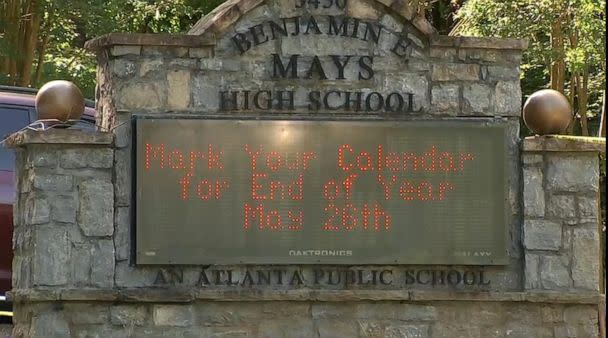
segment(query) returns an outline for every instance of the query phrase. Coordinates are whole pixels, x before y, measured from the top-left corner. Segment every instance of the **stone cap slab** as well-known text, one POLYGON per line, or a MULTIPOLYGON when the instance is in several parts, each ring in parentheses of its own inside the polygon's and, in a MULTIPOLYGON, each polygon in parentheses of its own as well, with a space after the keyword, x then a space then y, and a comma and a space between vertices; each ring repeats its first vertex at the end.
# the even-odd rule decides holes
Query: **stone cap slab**
POLYGON ((546 135, 544 136, 534 136, 525 138, 523 144, 523 150, 529 152, 591 152, 606 153, 606 138, 570 136, 560 135, 546 135))
POLYGON ((130 46, 143 46, 190 47, 194 48, 215 45, 215 41, 214 37, 179 34, 157 34, 135 33, 112 33, 100 36, 86 42, 84 47, 91 51, 95 51, 119 45, 130 46))
MULTIPOLYGON (((114 46, 148 46, 171 47, 186 47, 190 48, 211 47, 216 44, 215 35, 196 35, 174 34, 136 33, 110 33, 91 39, 85 43, 85 48, 91 51, 97 51, 110 48, 114 46)), ((508 39, 485 37, 477 37, 432 35, 430 39, 430 45, 433 47, 448 47, 468 49, 488 49, 511 50, 524 50, 528 48, 528 41, 520 39, 508 39)))
MULTIPOLYGON (((264 2, 263 0, 228 0, 198 21, 187 34, 156 34, 134 33, 112 33, 100 36, 86 42, 85 48, 92 51, 96 51, 114 46, 148 46, 187 47, 192 48, 212 46, 216 45, 216 37, 224 33, 245 14, 264 2)), ((367 0, 377 2, 409 21, 424 34, 430 37, 430 46, 435 47, 446 47, 512 50, 523 50, 528 48, 528 41, 521 39, 511 39, 480 37, 452 36, 440 36, 432 25, 422 16, 417 14, 416 5, 404 0, 367 0)))
POLYGON ((27 130, 20 131, 11 135, 6 139, 5 144, 7 147, 14 148, 21 147, 30 144, 55 144, 59 145, 66 144, 105 145, 112 145, 115 136, 111 133, 103 132, 96 132, 67 129, 50 129, 45 131, 27 130))
POLYGON ((521 39, 504 38, 484 37, 452 36, 445 36, 435 35, 430 40, 430 45, 433 47, 452 47, 476 49, 487 49, 524 50, 528 48, 529 40, 521 39))
POLYGON ((516 302, 566 304, 605 304, 605 296, 596 292, 552 292, 548 291, 534 292, 488 292, 434 291, 390 290, 315 290, 309 289, 287 290, 207 290, 184 288, 173 288, 167 289, 154 288, 150 289, 122 289, 118 290, 104 289, 90 289, 36 290, 24 289, 13 290, 9 295, 14 302, 96 301, 138 303, 189 303, 200 301, 237 302, 274 301, 317 301, 328 302, 365 301, 393 301, 426 302, 436 301, 449 302, 516 302))

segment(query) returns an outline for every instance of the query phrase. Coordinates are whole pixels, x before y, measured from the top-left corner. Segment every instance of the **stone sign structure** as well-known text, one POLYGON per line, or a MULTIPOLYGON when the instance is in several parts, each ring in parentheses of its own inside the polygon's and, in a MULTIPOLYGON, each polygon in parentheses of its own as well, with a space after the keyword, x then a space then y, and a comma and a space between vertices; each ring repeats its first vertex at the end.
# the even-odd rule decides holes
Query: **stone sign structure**
MULTIPOLYGON (((26 131, 13 135, 9 142, 18 152, 18 201, 15 207, 13 300, 15 304, 15 337, 540 337, 599 337, 600 310, 604 305, 599 223, 599 153, 606 145, 547 136, 520 140, 521 91, 519 81, 519 66, 525 41, 441 36, 404 0, 229 0, 182 35, 142 34, 112 34, 89 41, 86 46, 98 55, 97 133, 72 130, 26 131), (188 159, 180 154, 143 156, 135 129, 142 118, 154 121, 261 121, 363 121, 368 125, 387 123, 462 125, 501 130, 504 158, 502 203, 491 204, 501 212, 501 262, 462 260, 466 265, 440 265, 436 262, 362 264, 352 260, 336 264, 292 263, 276 265, 264 260, 225 265, 205 261, 204 255, 193 265, 142 263, 138 252, 140 231, 154 231, 154 218, 144 230, 135 215, 164 205, 138 203, 141 192, 180 196, 179 184, 174 192, 136 186, 137 165, 157 166, 184 169, 188 159)), ((196 130, 164 132, 168 140, 197 138, 196 130)), ((322 256, 324 251, 309 247, 298 255, 322 256)), ((162 233, 169 248, 181 234, 162 233)), ((444 184, 445 199, 435 198, 436 203, 455 203, 444 184)), ((459 251, 463 257, 484 255, 485 251, 459 251)), ((205 198, 200 186, 189 193, 205 198)), ((366 169, 364 156, 353 164, 366 169)), ((458 133, 447 141, 464 142, 458 133)), ((478 170, 489 164, 480 156, 478 170)), ((399 191, 403 197, 411 193, 407 187, 399 191)), ((215 196, 227 187, 220 184, 215 196)), ((235 133, 232 138, 251 136, 235 133)))

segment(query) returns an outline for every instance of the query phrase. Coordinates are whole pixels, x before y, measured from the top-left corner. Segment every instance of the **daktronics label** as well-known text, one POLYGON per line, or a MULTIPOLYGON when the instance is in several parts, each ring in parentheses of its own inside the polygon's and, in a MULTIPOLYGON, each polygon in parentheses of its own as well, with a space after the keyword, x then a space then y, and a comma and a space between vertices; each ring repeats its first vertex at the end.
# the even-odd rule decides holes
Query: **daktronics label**
POLYGON ((209 120, 135 119, 136 211, 137 264, 319 264, 470 264, 489 265, 506 263, 505 216, 506 212, 505 153, 505 129, 499 124, 443 122, 209 120))

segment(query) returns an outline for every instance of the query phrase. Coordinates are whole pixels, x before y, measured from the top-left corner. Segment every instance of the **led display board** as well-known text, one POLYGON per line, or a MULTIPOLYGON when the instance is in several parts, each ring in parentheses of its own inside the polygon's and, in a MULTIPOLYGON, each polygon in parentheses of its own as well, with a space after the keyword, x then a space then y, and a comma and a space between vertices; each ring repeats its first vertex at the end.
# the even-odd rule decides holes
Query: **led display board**
POLYGON ((498 123, 449 121, 362 121, 183 119, 140 118, 135 118, 135 185, 134 189, 136 253, 136 264, 202 265, 207 264, 398 264, 493 265, 506 264, 506 216, 505 127, 498 123))

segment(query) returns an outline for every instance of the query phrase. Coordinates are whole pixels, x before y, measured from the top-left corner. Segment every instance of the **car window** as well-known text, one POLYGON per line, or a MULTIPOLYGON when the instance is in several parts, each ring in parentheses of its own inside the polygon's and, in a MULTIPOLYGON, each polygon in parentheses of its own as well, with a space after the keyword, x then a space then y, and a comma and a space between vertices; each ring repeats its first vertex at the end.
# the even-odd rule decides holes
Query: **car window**
MULTIPOLYGON (((29 110, 27 109, 12 107, 0 106, 0 140, 4 140, 9 135, 23 128, 29 124, 29 110)), ((14 153, 13 151, 2 146, 0 146, 0 170, 13 170, 14 166, 14 153)))

